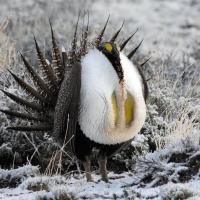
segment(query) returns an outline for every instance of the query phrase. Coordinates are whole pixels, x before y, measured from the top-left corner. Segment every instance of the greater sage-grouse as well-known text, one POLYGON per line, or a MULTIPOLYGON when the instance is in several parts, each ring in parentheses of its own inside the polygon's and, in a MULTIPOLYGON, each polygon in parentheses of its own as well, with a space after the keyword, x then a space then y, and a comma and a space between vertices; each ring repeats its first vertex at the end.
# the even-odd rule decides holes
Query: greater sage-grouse
POLYGON ((32 122, 31 125, 24 126, 14 125, 6 128, 18 131, 27 131, 49 132, 61 145, 66 144, 71 147, 70 149, 84 165, 87 181, 92 181, 90 166, 91 165, 90 158, 92 153, 92 149, 95 148, 99 150, 98 159, 102 180, 108 181, 106 166, 108 157, 112 155, 134 137, 141 129, 145 121, 146 113, 146 101, 148 93, 147 84, 139 66, 134 65, 130 59, 138 49, 142 42, 137 46, 127 55, 123 54, 123 49, 131 39, 135 33, 133 34, 120 45, 115 42, 124 24, 120 27, 109 41, 103 41, 103 36, 108 22, 108 18, 103 28, 93 42, 88 42, 88 23, 83 29, 79 45, 77 43, 77 36, 78 22, 77 22, 70 51, 66 52, 63 47, 61 53, 50 22, 52 40, 52 62, 50 63, 44 56, 35 38, 35 45, 40 68, 42 71, 43 76, 34 69, 23 55, 21 55, 25 68, 29 73, 33 83, 34 87, 29 84, 12 72, 9 71, 15 80, 27 93, 33 97, 33 101, 28 100, 10 93, 8 91, 2 90, 4 94, 29 111, 23 113, 18 111, 0 110, 6 114, 32 122))

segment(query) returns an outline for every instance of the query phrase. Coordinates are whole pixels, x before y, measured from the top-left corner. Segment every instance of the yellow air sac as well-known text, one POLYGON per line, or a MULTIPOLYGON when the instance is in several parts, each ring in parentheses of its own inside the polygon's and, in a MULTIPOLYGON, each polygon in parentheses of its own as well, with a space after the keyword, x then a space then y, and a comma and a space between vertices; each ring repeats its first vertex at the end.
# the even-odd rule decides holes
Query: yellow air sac
POLYGON ((119 118, 119 112, 118 108, 116 95, 115 92, 113 92, 112 97, 112 103, 114 115, 114 124, 117 125, 119 118))
POLYGON ((126 126, 130 126, 134 118, 134 100, 132 96, 128 93, 127 96, 127 98, 125 102, 125 120, 126 126))

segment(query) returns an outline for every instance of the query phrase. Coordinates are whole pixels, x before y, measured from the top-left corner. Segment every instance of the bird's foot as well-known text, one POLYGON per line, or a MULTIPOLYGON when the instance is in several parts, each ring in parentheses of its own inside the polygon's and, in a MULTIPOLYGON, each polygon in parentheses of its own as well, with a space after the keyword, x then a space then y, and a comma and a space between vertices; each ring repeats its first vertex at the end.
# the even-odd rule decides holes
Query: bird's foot
POLYGON ((92 178, 91 174, 86 174, 87 183, 88 182, 94 182, 93 178, 92 178))
POLYGON ((94 182, 91 174, 91 162, 90 157, 87 156, 85 161, 83 162, 84 170, 85 168, 85 173, 87 181, 88 182, 94 182))
POLYGON ((107 183, 109 183, 109 181, 108 177, 102 177, 102 179, 101 180, 107 183))
POLYGON ((107 173, 106 164, 107 164, 107 160, 105 157, 104 159, 100 159, 99 162, 100 173, 102 178, 101 180, 107 183, 109 182, 109 181, 107 173))
POLYGON ((111 184, 112 182, 108 180, 110 179, 107 178, 102 178, 96 182, 98 183, 102 181, 106 183, 107 183, 111 184))

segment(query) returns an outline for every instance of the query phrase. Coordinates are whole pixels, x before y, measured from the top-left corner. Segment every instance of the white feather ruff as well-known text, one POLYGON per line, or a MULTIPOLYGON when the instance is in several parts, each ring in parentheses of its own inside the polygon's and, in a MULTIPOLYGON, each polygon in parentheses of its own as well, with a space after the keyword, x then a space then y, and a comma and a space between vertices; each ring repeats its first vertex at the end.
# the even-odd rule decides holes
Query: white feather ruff
POLYGON ((114 118, 112 102, 112 95, 115 90, 118 100, 120 96, 119 93, 120 89, 119 80, 117 74, 112 65, 106 57, 100 51, 96 49, 91 49, 88 53, 81 61, 82 68, 81 77, 81 98, 79 121, 81 129, 86 136, 92 140, 98 143, 105 144, 115 144, 127 141, 127 140, 131 139, 139 132, 143 125, 146 117, 146 107, 143 95, 142 88, 142 83, 141 78, 136 67, 132 63, 124 54, 120 53, 121 63, 122 67, 124 71, 125 89, 133 96, 135 105, 134 106, 134 119, 130 127, 120 126, 115 127, 114 122, 114 118))

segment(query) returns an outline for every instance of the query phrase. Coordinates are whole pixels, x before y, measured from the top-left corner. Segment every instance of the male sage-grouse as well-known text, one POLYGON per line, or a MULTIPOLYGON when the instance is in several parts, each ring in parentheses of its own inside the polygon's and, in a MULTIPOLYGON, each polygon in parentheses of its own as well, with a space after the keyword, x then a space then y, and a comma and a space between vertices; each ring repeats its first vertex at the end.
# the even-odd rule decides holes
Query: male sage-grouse
POLYGON ((112 155, 120 148, 129 142, 141 129, 144 123, 146 115, 146 100, 148 91, 147 84, 141 72, 140 67, 134 65, 130 60, 141 44, 137 46, 126 56, 122 51, 135 33, 118 46, 115 42, 122 28, 123 24, 108 42, 102 40, 108 22, 108 18, 103 28, 93 42, 88 42, 88 23, 83 29, 79 45, 77 45, 77 34, 78 22, 77 22, 72 42, 71 50, 66 52, 63 47, 61 53, 50 22, 52 38, 52 64, 45 58, 35 38, 35 45, 40 67, 42 71, 42 76, 31 66, 25 57, 21 55, 24 64, 35 86, 29 84, 12 72, 9 71, 15 80, 27 93, 33 97, 31 101, 2 90, 4 94, 25 108, 25 112, 6 110, 0 110, 4 113, 30 122, 27 126, 21 125, 17 125, 6 128, 17 131, 32 131, 49 132, 61 145, 67 144, 76 157, 83 162, 86 174, 87 181, 92 181, 90 170, 90 159, 93 148, 99 150, 98 159, 100 171, 103 180, 107 182, 108 180, 106 168, 107 158, 112 155))

